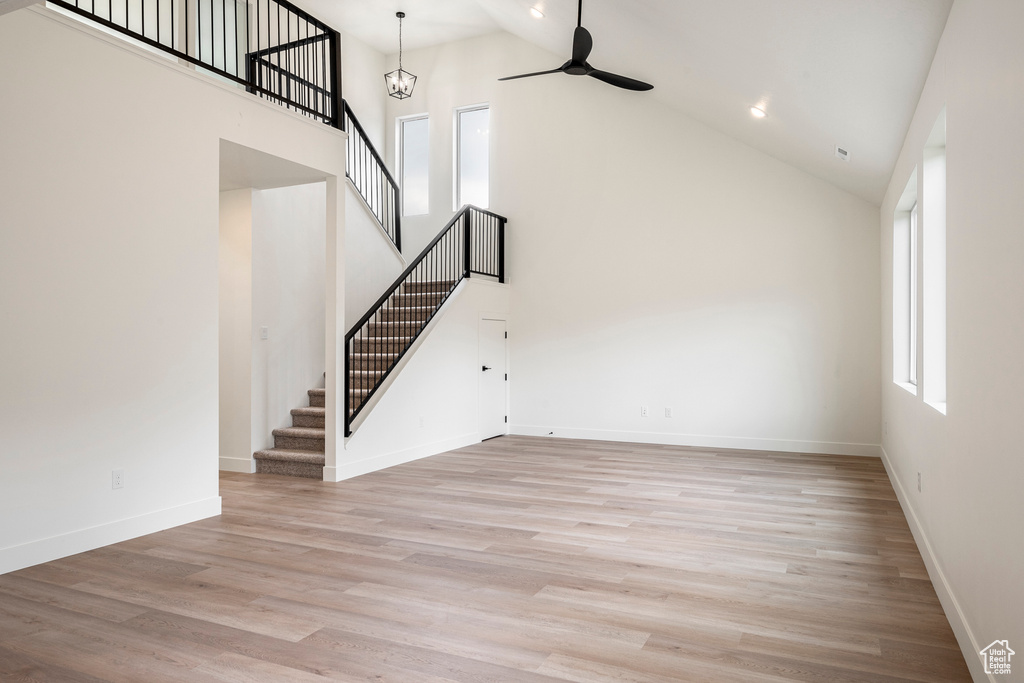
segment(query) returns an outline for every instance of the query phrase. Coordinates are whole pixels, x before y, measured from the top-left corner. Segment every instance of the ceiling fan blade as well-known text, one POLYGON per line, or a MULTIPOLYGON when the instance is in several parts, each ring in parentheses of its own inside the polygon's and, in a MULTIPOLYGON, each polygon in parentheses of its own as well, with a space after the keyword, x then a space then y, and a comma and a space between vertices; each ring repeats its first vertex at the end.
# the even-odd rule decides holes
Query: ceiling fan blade
POLYGON ((562 70, 559 68, 545 71, 522 74, 508 77, 499 78, 498 81, 507 81, 511 80, 531 77, 536 76, 545 75, 555 73, 560 73, 562 70))
POLYGON ((572 53, 572 62, 585 63, 593 48, 593 40, 591 35, 587 29, 579 25, 575 30, 574 35, 572 53))
POLYGON ((623 76, 599 70, 592 70, 588 75, 611 85, 628 90, 639 91, 647 91, 653 89, 653 85, 638 80, 623 76))

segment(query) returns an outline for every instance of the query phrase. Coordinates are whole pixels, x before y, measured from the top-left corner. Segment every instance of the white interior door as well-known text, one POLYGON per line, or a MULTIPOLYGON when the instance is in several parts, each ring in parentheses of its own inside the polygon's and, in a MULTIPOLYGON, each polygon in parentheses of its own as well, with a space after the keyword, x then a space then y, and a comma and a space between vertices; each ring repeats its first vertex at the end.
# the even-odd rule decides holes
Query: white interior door
POLYGON ((507 413, 506 390, 507 375, 506 360, 506 320, 481 319, 479 355, 480 367, 480 424, 481 440, 507 434, 507 413))

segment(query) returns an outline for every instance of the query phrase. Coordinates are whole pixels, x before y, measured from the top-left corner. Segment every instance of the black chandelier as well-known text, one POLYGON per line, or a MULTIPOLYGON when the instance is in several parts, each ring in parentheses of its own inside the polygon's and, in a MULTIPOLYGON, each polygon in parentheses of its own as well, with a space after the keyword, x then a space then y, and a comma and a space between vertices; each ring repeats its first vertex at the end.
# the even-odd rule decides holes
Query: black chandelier
POLYGON ((396 16, 399 20, 399 44, 400 48, 399 57, 399 69, 385 74, 384 76, 388 89, 388 94, 392 97, 399 99, 405 99, 411 97, 417 78, 416 76, 402 68, 402 21, 406 16, 404 12, 397 12, 396 16))

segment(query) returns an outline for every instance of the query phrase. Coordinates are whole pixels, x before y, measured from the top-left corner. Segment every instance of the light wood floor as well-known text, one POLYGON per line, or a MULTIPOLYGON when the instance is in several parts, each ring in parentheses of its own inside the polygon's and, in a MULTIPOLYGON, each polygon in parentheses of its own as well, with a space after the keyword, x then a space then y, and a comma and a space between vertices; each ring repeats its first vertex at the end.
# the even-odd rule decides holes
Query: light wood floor
POLYGON ((717 451, 517 437, 507 437, 337 484, 266 475, 222 474, 224 515, 0 577, 0 679, 52 681, 293 681, 486 682, 849 681, 969 681, 969 674, 879 459, 717 451))

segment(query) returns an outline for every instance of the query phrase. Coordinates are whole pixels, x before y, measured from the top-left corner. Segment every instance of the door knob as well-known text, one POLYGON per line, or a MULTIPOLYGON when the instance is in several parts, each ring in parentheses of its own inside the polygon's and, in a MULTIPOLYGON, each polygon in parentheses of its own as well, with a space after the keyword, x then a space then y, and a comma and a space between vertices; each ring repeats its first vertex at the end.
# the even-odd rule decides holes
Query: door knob
POLYGON ((482 371, 487 371, 493 369, 491 368, 486 366, 482 366, 482 371))

